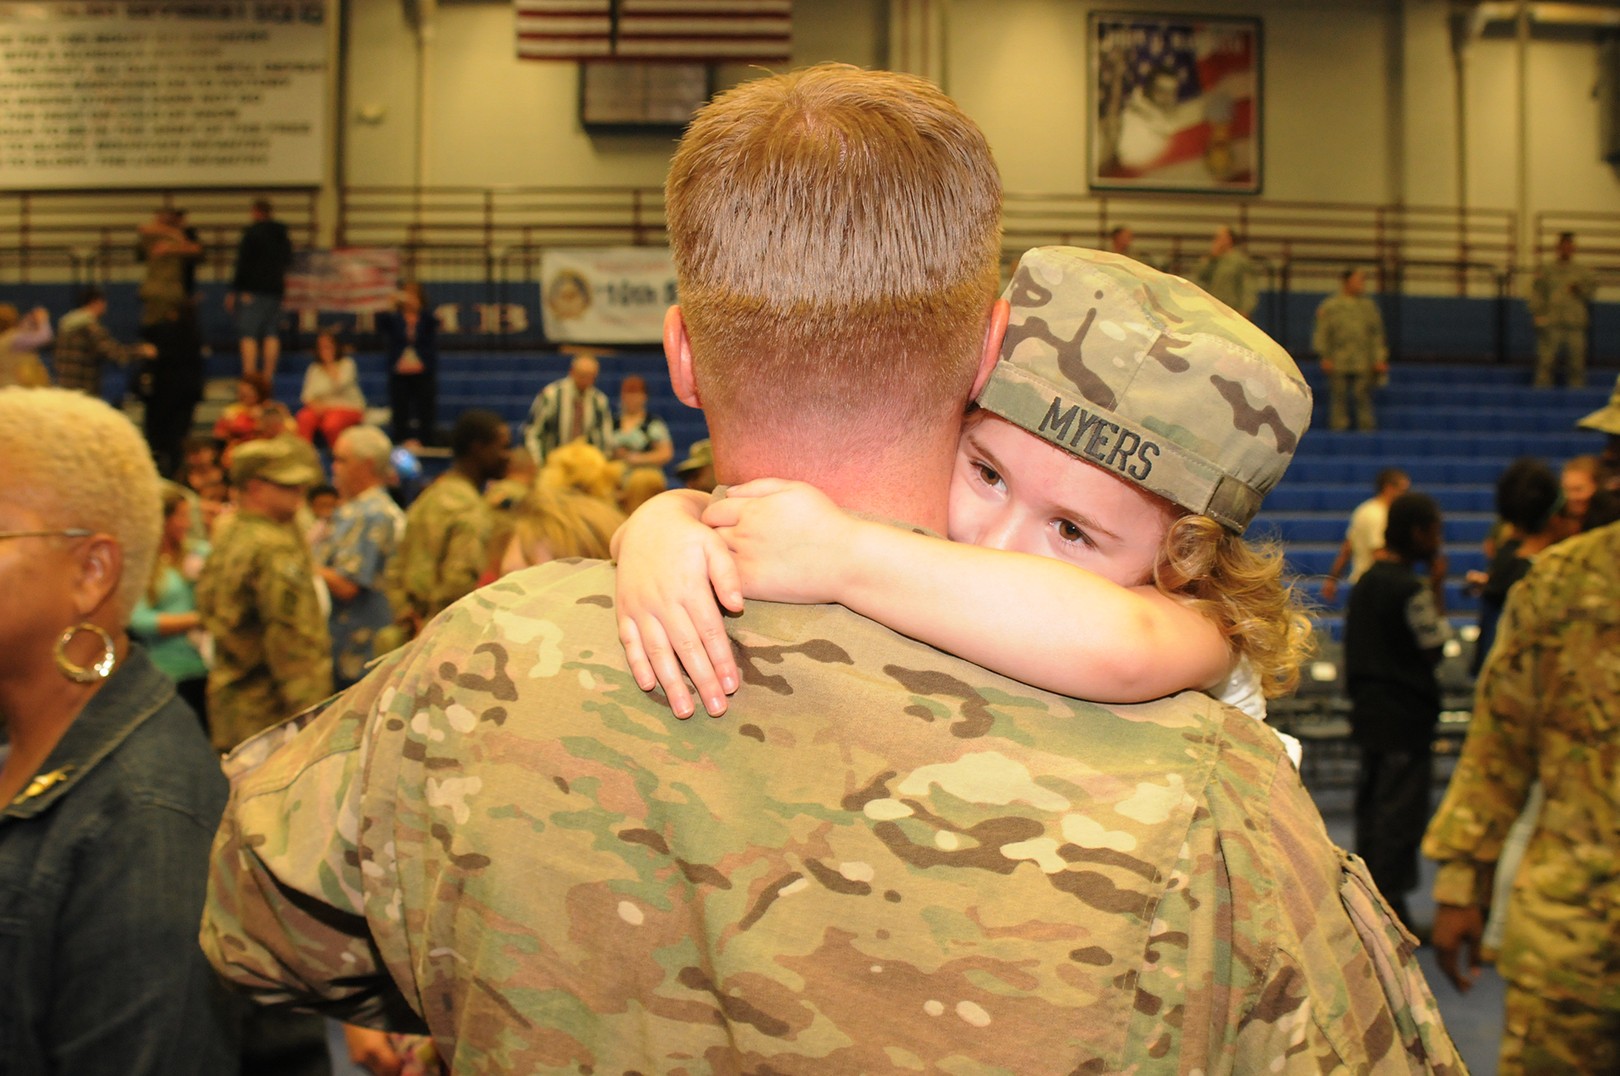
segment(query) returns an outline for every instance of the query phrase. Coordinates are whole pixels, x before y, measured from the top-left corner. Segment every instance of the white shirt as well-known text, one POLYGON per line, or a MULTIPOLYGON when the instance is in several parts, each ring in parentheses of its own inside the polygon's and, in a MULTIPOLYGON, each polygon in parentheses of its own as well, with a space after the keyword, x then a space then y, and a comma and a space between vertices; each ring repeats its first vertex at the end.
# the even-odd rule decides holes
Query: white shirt
POLYGON ((1349 582, 1354 584, 1373 563, 1376 552, 1384 547, 1388 513, 1388 505, 1377 496, 1360 504, 1352 514, 1346 536, 1351 548, 1351 558, 1349 582))

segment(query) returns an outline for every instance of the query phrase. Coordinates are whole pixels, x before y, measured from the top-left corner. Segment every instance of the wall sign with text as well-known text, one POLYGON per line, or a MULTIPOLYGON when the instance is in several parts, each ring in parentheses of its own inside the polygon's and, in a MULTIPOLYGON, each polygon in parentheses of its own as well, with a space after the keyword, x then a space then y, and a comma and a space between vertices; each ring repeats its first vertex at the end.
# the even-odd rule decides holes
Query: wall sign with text
POLYGON ((1093 98, 1089 112, 1089 183, 1093 188, 1258 193, 1261 187, 1262 139, 1261 25, 1259 19, 1127 13, 1092 13, 1089 24, 1089 53, 1093 98))
POLYGON ((323 180, 327 138, 328 0, 54 0, 48 3, 0 1, 0 189, 220 186, 315 186, 323 180))

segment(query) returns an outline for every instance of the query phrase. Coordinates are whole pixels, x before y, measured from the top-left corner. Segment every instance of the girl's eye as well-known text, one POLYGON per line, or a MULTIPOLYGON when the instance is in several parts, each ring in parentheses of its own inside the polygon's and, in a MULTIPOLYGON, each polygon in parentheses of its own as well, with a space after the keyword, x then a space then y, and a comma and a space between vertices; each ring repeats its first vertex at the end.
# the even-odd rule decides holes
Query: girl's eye
POLYGON ((976 470, 981 481, 992 486, 1000 484, 1002 478, 995 469, 981 462, 976 462, 972 465, 976 470))
POLYGON ((1060 519, 1055 521, 1058 534, 1063 541, 1070 543, 1080 543, 1088 546, 1092 544, 1086 533, 1078 525, 1068 520, 1060 519))

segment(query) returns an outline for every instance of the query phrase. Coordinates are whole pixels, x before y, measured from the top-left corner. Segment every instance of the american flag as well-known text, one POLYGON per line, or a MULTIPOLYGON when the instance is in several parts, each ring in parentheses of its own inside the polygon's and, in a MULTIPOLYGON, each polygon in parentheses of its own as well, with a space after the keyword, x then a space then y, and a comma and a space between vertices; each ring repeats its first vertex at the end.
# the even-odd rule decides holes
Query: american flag
POLYGON ((1098 54, 1103 68, 1099 97, 1100 132, 1112 132, 1117 139, 1113 154, 1103 153, 1103 176, 1177 182, 1202 167, 1213 143, 1228 147, 1230 162, 1223 174, 1212 178, 1223 184, 1240 185, 1252 182, 1258 69, 1254 33, 1219 22, 1137 22, 1123 20, 1099 26, 1098 54))
POLYGON ((626 59, 682 62, 789 61, 792 53, 792 0, 515 0, 517 49, 518 58, 548 60, 626 59))

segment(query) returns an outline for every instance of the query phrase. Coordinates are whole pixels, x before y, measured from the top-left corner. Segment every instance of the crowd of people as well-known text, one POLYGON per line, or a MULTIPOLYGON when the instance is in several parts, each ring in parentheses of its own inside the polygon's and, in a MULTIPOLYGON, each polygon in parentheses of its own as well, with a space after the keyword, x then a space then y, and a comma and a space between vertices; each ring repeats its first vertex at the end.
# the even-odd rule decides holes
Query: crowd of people
MULTIPOLYGON (((1503 1071, 1613 1071, 1620 1062, 1612 992, 1616 742, 1612 658, 1620 622, 1613 498, 1620 398, 1582 422, 1610 435, 1609 454, 1563 470, 1523 460, 1503 475, 1489 589, 1498 623, 1463 761, 1427 834, 1444 526, 1437 503, 1392 470, 1357 513, 1332 579, 1351 569, 1345 648, 1361 768, 1355 858, 1334 848, 1265 702, 1294 686, 1311 630, 1278 548, 1244 535, 1310 425, 1311 393, 1291 356, 1251 323, 1257 278, 1230 229, 1220 230, 1190 283, 1130 255, 1059 246, 1028 251, 999 300, 1001 183, 982 132, 926 80, 832 64, 749 82, 716 96, 681 139, 668 179, 667 216, 682 298, 664 329, 671 384, 712 431, 681 461, 640 377, 622 379, 617 414, 588 352, 538 395, 518 436, 498 413, 466 410, 448 431, 449 467, 403 506, 395 495, 397 447, 435 440, 436 322, 416 286, 383 321, 395 436, 368 422, 356 367, 337 332, 319 334, 296 414, 272 396, 285 229, 256 203, 233 284, 244 376, 211 436, 146 438, 98 397, 100 364, 162 354, 162 329, 186 325, 196 237, 172 210, 144 225, 143 346, 112 340, 96 295, 56 326, 59 389, 19 359, 0 408, 0 585, 17 603, 0 634, 0 916, 8 1058, 25 1072, 320 1073, 326 1014, 347 1021, 350 1054, 374 1073, 581 1071, 1465 1071, 1418 965, 1405 901, 1419 848, 1441 863, 1434 940, 1449 978, 1464 989, 1510 829, 1539 780, 1499 961, 1510 983, 1503 1071)), ((1335 426, 1369 428, 1381 356, 1357 269, 1318 316, 1335 426)), ((49 317, 11 314, 0 343, 26 355, 50 342, 49 317)), ((1580 275, 1565 267, 1549 289, 1577 296, 1580 275)))

